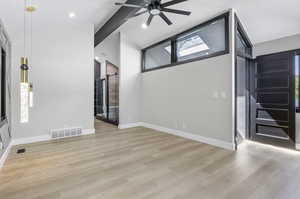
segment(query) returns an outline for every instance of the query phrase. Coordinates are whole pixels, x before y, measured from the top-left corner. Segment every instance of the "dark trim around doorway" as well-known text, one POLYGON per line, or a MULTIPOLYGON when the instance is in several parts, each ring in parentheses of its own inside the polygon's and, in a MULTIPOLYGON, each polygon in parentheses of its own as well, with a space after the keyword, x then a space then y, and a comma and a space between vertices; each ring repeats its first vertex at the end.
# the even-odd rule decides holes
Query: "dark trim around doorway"
MULTIPOLYGON (((235 59, 234 73, 235 75, 234 80, 235 84, 234 87, 235 91, 234 96, 234 111, 235 109, 234 118, 234 140, 235 150, 237 150, 238 144, 237 121, 237 56, 241 56, 249 60, 250 63, 251 59, 253 62, 253 45, 242 24, 237 15, 235 13, 234 20, 234 38, 235 44, 233 52, 235 59), (246 54, 246 53, 242 55, 237 53, 237 37, 238 32, 239 32, 246 44, 249 49, 250 49, 249 54, 246 54)), ((246 138, 249 138, 250 130, 250 103, 249 96, 247 96, 246 99, 247 108, 246 111, 247 112, 246 119, 246 138)), ((247 76, 246 81, 246 86, 248 89, 250 85, 249 76, 250 72, 249 70, 250 64, 246 69, 247 76)))

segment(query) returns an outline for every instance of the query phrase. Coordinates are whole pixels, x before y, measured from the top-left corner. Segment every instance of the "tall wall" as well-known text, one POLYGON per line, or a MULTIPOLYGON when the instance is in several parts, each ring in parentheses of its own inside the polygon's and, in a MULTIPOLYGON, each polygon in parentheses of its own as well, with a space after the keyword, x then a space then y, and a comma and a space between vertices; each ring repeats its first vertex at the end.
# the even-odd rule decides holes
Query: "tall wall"
POLYGON ((99 59, 97 61, 101 63, 101 78, 105 78, 106 70, 106 61, 108 61, 114 65, 118 67, 119 67, 120 63, 120 37, 119 33, 115 32, 116 33, 113 33, 102 42, 98 45, 95 48, 94 55, 95 53, 95 58, 99 59))
POLYGON ((58 22, 56 23, 49 23, 47 26, 34 28, 33 59, 29 61, 31 67, 29 72, 30 80, 34 85, 34 107, 30 109, 29 116, 29 122, 24 124, 20 124, 20 93, 19 60, 23 53, 23 41, 22 34, 18 34, 14 39, 12 47, 13 68, 12 69, 12 100, 13 124, 12 133, 13 139, 37 137, 47 135, 51 129, 70 127, 81 127, 88 130, 94 129, 94 119, 93 115, 94 101, 94 88, 93 84, 94 74, 94 65, 93 61, 94 55, 94 29, 92 24, 82 23, 83 24, 58 22))
POLYGON ((140 122, 141 120, 141 60, 141 49, 132 43, 129 39, 129 37, 121 33, 120 34, 120 96, 120 120, 119 122, 121 127, 135 123, 140 122))
POLYGON ((256 44, 254 45, 253 52, 254 57, 261 55, 269 54, 273 53, 286 51, 290 50, 299 49, 300 47, 300 34, 299 34, 288 37, 286 37, 275 40, 265 42, 256 44))
POLYGON ((234 75, 233 66, 234 61, 233 56, 233 16, 231 11, 230 22, 230 53, 225 55, 215 57, 172 67, 147 72, 142 74, 142 110, 142 122, 153 125, 188 133, 192 135, 214 140, 216 144, 224 146, 231 149, 233 145, 233 129, 234 121, 233 117, 234 107, 233 101, 234 101, 233 79, 234 75))

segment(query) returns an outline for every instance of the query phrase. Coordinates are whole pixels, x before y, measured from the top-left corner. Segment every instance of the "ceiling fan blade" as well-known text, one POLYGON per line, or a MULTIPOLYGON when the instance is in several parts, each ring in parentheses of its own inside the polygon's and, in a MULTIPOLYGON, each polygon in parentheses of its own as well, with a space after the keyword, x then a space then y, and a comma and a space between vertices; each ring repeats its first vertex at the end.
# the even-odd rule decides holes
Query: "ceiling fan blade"
POLYGON ((172 25, 172 23, 165 14, 161 12, 159 15, 168 25, 172 25))
POLYGON ((114 4, 117 5, 127 7, 140 8, 144 8, 144 6, 136 5, 135 4, 121 3, 118 2, 114 4))
POLYGON ((133 15, 134 16, 127 17, 127 19, 133 18, 139 16, 148 12, 147 10, 145 11, 139 12, 133 15))
POLYGON ((146 24, 147 24, 148 27, 150 25, 153 18, 153 15, 151 14, 148 19, 146 24))
POLYGON ((174 1, 170 1, 162 4, 161 7, 166 7, 174 5, 180 3, 187 1, 189 0, 172 0, 174 1))
POLYGON ((143 14, 148 13, 148 10, 144 10, 146 11, 139 12, 133 15, 132 17, 134 17, 139 16, 143 14))
POLYGON ((171 9, 166 8, 162 8, 162 11, 167 12, 178 14, 185 15, 189 15, 192 13, 190 12, 181 10, 171 9))

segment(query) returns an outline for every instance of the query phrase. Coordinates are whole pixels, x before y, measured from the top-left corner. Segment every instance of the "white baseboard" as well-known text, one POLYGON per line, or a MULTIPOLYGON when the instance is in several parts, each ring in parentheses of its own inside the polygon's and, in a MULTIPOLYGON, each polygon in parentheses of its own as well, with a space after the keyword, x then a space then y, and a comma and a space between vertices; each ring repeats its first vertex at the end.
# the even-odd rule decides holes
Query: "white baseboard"
POLYGON ((10 142, 10 143, 3 154, 2 153, 2 157, 0 159, 0 171, 2 167, 3 167, 6 160, 11 150, 12 146, 12 142, 10 142))
POLYGON ((95 134, 95 129, 83 129, 82 131, 82 135, 86 135, 95 134))
POLYGON ((182 137, 200 142, 219 147, 230 150, 235 150, 234 144, 232 143, 219 140, 211 138, 205 137, 199 135, 191 134, 193 133, 184 132, 179 130, 166 128, 167 127, 162 127, 160 126, 142 122, 141 125, 142 126, 159 131, 182 137))
POLYGON ((300 144, 296 144, 296 150, 299 150, 300 152, 300 144))
POLYGON ((118 127, 120 129, 124 129, 137 127, 142 126, 142 123, 140 122, 136 122, 138 123, 133 123, 123 124, 119 124, 118 127))
MULTIPOLYGON (((14 139, 12 140, 4 153, 0 159, 0 169, 2 168, 12 147, 12 146, 19 145, 34 143, 38 142, 47 141, 53 140, 50 135, 47 134, 45 135, 33 137, 24 138, 14 139)), ((95 134, 95 129, 83 129, 82 132, 81 136, 93 134, 95 134)))
POLYGON ((29 144, 39 142, 51 140, 51 136, 47 134, 45 135, 38 136, 34 137, 22 138, 13 139, 12 141, 12 144, 13 146, 16 145, 29 144))
MULTIPOLYGON (((38 142, 47 141, 53 140, 49 134, 47 134, 43 135, 34 137, 23 138, 13 139, 12 141, 12 145, 18 145, 29 144, 38 142)), ((89 135, 91 134, 95 134, 95 129, 83 129, 82 132, 83 133, 79 136, 89 135)))

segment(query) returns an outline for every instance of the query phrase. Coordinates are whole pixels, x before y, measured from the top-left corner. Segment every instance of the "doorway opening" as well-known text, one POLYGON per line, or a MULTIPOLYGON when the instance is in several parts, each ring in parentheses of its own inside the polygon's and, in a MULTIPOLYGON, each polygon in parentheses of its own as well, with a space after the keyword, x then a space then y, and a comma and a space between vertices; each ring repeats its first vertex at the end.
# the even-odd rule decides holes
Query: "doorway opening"
POLYGON ((95 79, 94 87, 95 89, 94 93, 95 97, 94 100, 95 104, 94 109, 94 114, 96 119, 112 124, 117 125, 119 124, 119 68, 120 58, 119 54, 120 50, 120 46, 119 41, 120 41, 119 34, 111 34, 102 42, 96 46, 94 51, 95 57, 94 63, 95 79))
POLYGON ((248 139, 257 142, 288 148, 295 149, 296 143, 295 137, 296 119, 296 111, 300 111, 299 104, 299 96, 300 50, 295 50, 259 56, 253 59, 252 52, 252 45, 238 18, 236 16, 235 39, 235 140, 236 148, 244 139, 248 139))
POLYGON ((113 124, 118 125, 119 121, 119 71, 118 67, 108 61, 105 62, 105 71, 104 69, 105 74, 101 76, 101 63, 95 60, 95 100, 94 98, 95 103, 95 107, 94 111, 96 119, 97 119, 113 124))

